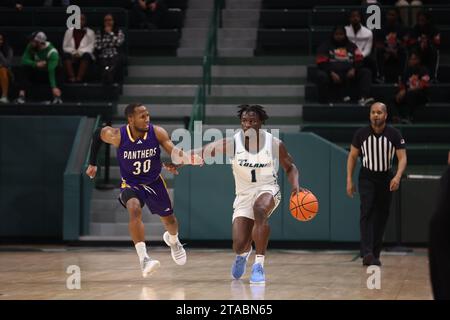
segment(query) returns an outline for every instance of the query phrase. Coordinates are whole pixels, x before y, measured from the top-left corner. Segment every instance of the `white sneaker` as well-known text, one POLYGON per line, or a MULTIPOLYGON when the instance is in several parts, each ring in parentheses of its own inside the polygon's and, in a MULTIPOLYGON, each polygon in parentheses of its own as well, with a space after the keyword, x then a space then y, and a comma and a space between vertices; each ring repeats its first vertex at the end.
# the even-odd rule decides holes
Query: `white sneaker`
POLYGON ((187 259, 186 254, 186 252, 179 240, 175 244, 171 244, 169 240, 169 233, 170 232, 166 231, 163 236, 163 238, 165 242, 171 249, 171 254, 173 259, 175 263, 179 265, 183 265, 185 264, 187 259))
POLYGON ((0 99, 0 103, 9 103, 9 101, 7 97, 1 97, 0 99))
POLYGON ((156 271, 160 266, 160 262, 158 260, 154 260, 146 257, 142 262, 141 266, 142 270, 142 274, 144 278, 156 271))

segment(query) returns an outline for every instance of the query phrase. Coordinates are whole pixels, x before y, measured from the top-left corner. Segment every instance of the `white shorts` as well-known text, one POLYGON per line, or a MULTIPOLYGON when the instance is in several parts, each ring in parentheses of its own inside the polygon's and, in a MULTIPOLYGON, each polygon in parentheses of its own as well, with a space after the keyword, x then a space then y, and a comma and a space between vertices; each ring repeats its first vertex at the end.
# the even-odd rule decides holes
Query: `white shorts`
POLYGON ((233 222, 236 217, 245 217, 254 220, 254 216, 253 207, 255 202, 258 197, 264 193, 269 193, 274 197, 275 205, 271 212, 268 214, 268 218, 278 206, 281 200, 281 194, 279 185, 275 185, 264 185, 248 191, 246 191, 237 195, 233 204, 233 208, 234 210, 232 220, 233 222))

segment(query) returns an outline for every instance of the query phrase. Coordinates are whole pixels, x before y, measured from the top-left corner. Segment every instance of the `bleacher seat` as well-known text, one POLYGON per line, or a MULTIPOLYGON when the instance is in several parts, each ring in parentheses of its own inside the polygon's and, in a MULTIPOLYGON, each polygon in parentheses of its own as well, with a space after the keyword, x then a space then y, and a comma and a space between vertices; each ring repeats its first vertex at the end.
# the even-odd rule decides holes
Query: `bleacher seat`
POLYGON ((296 29, 309 28, 309 10, 260 10, 260 18, 259 22, 260 28, 264 29, 275 28, 291 28, 296 29))
MULTIPOLYGON (((268 9, 309 9, 315 6, 329 6, 336 5, 337 0, 301 0, 303 1, 295 0, 263 0, 262 7, 268 9)), ((361 4, 361 0, 340 0, 338 5, 347 6, 355 6, 361 4)))
POLYGON ((293 53, 306 55, 309 54, 309 31, 306 29, 290 29, 286 30, 272 29, 258 29, 257 47, 256 54, 279 53, 283 53, 286 49, 293 53))
MULTIPOLYGON (((334 122, 363 122, 368 121, 369 115, 369 108, 350 104, 336 104, 332 106, 321 104, 308 103, 303 106, 303 120, 309 122, 321 122, 325 121, 334 122)), ((450 123, 450 103, 446 104, 429 104, 424 108, 418 110, 415 116, 414 123, 450 123)))
POLYGON ((170 53, 174 54, 178 46, 181 35, 181 31, 178 29, 174 29, 170 30, 129 30, 128 35, 128 41, 129 53, 135 55, 145 53, 150 55, 164 52, 168 54, 170 53))

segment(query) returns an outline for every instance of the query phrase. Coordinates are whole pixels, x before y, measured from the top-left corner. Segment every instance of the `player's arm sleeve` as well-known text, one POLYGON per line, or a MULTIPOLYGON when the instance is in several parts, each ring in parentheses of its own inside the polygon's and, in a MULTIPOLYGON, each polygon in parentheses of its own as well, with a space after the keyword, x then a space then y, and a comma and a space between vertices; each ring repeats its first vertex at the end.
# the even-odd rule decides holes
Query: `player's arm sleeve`
POLYGON ((92 141, 90 151, 89 164, 96 167, 98 151, 103 143, 103 142, 101 138, 101 134, 102 128, 97 128, 94 132, 92 137, 92 141))
POLYGON ((357 130, 354 135, 351 144, 352 146, 358 149, 360 149, 361 145, 361 130, 357 130))
POLYGON ((406 149, 406 143, 404 139, 399 131, 395 129, 394 137, 393 142, 394 145, 396 149, 406 149))

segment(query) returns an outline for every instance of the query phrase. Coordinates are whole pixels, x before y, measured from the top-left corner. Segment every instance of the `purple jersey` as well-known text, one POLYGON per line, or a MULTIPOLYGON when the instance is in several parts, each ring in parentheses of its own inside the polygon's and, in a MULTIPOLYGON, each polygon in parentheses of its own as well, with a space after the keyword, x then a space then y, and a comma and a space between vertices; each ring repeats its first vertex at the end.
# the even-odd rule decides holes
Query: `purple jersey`
POLYGON ((124 184, 131 186, 135 186, 143 184, 149 184, 155 181, 160 175, 162 166, 160 156, 161 151, 159 141, 158 141, 152 124, 150 124, 148 132, 140 139, 133 139, 128 125, 123 126, 120 128, 121 138, 120 146, 117 150, 117 157, 119 164, 122 179, 124 184))

